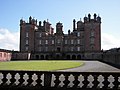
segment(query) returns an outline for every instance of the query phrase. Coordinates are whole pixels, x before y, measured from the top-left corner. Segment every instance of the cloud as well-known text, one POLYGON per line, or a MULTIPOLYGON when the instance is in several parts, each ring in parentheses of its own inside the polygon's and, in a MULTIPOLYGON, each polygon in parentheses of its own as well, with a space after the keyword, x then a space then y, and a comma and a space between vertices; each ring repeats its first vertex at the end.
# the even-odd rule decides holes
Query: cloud
POLYGON ((101 39, 103 39, 101 41, 102 45, 102 49, 107 50, 112 48, 116 48, 120 47, 120 42, 119 38, 116 37, 111 34, 106 33, 102 33, 101 39))
POLYGON ((0 28, 0 47, 1 49, 14 50, 19 50, 19 35, 20 37, 19 32, 10 32, 8 29, 0 28))

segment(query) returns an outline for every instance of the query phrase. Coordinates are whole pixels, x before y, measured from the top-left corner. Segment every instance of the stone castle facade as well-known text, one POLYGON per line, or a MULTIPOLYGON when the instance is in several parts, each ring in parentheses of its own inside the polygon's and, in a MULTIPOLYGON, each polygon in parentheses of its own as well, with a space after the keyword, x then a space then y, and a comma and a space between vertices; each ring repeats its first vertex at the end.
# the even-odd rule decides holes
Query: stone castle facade
POLYGON ((62 23, 58 22, 56 25, 56 31, 54 34, 54 29, 51 25, 51 23, 47 21, 43 21, 43 25, 41 21, 37 22, 37 20, 36 20, 30 16, 29 18, 29 22, 25 22, 22 18, 20 21, 20 52, 23 53, 28 53, 29 59, 89 59, 96 58, 98 57, 100 52, 101 50, 101 17, 94 14, 93 17, 92 19, 90 14, 88 14, 88 17, 85 16, 83 21, 80 20, 80 21, 73 20, 73 30, 68 30, 68 32, 67 34, 63 33, 63 27, 62 23), (98 54, 98 56, 96 55, 98 54), (40 24, 37 24, 38 23, 40 24))

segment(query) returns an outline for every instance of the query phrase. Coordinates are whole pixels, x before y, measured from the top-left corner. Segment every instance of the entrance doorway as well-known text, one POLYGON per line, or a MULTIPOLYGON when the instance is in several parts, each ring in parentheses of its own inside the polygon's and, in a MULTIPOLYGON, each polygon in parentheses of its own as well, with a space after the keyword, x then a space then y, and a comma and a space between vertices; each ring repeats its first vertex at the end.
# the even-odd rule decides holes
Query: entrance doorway
POLYGON ((60 60, 58 59, 60 59, 60 55, 58 54, 56 55, 56 59, 60 60))
POLYGON ((66 58, 68 60, 70 60, 70 55, 67 55, 66 58))
POLYGON ((36 55, 36 60, 40 59, 39 58, 39 55, 36 55))
POLYGON ((41 55, 41 59, 44 60, 44 55, 41 55))
POLYGON ((78 55, 77 58, 79 61, 81 59, 81 55, 78 55))
POLYGON ((47 54, 45 58, 47 61, 49 58, 49 56, 47 54))
POLYGON ((72 55, 72 60, 76 60, 76 55, 72 55))

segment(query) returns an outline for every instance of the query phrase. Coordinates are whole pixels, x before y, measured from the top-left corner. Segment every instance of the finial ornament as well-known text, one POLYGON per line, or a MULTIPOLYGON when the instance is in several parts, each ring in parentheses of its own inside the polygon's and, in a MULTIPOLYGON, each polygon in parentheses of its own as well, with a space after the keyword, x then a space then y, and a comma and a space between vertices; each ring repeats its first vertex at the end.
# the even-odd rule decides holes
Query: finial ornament
POLYGON ((80 20, 81 22, 81 17, 80 20))
POLYGON ((48 18, 47 21, 48 23, 48 18))

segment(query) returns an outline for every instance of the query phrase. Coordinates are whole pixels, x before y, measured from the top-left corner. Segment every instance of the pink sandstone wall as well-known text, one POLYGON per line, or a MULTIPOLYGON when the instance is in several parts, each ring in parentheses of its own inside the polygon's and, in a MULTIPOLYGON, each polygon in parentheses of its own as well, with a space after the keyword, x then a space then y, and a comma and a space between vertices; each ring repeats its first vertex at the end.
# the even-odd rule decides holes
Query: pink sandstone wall
POLYGON ((11 56, 12 54, 8 52, 0 51, 0 61, 10 61, 11 60, 11 56))

